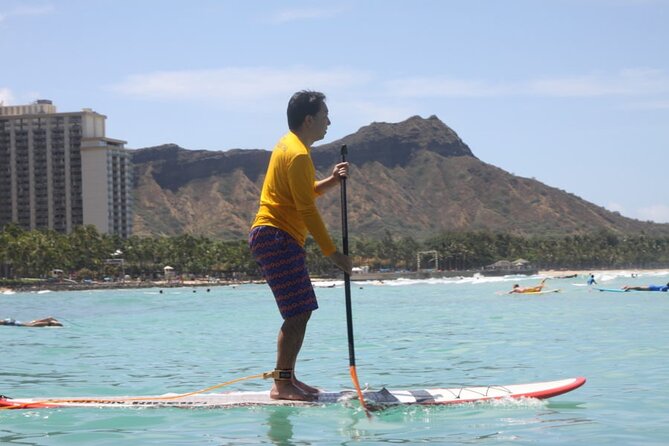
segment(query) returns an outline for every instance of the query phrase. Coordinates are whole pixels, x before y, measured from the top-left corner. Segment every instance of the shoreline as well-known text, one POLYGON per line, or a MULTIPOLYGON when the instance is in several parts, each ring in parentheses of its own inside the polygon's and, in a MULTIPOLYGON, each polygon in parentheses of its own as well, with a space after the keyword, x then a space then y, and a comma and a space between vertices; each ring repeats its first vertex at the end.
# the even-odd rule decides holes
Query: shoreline
POLYGON ((139 282, 134 281, 118 282, 104 282, 82 283, 60 282, 40 282, 32 284, 22 284, 15 286, 0 286, 0 294, 11 292, 28 292, 49 290, 50 291, 75 291, 98 290, 129 289, 160 288, 183 288, 233 286, 244 284, 260 282, 255 280, 241 281, 225 281, 209 282, 205 280, 191 280, 193 281, 173 282, 161 281, 139 282))
POLYGON ((634 275, 653 273, 662 275, 663 274, 669 274, 669 268, 652 268, 648 269, 638 268, 625 268, 623 269, 609 269, 599 270, 595 269, 589 270, 540 270, 538 274, 541 276, 557 278, 564 276, 569 276, 575 274, 578 276, 589 276, 590 274, 599 275, 621 275, 624 273, 631 275, 636 274, 634 275))
MULTIPOLYGON (((92 283, 48 282, 29 284, 22 284, 15 286, 0 286, 0 294, 10 294, 16 292, 57 291, 74 291, 153 288, 197 288, 227 286, 236 286, 246 284, 261 284, 266 283, 261 279, 253 279, 244 281, 220 281, 212 282, 204 280, 194 280, 178 282, 157 281, 143 282, 130 281, 126 282, 96 282, 92 283)), ((650 269, 626 268, 622 269, 585 270, 581 269, 561 270, 536 270, 524 272, 518 271, 517 274, 531 276, 537 276, 558 279, 586 277, 593 273, 596 278, 607 275, 621 276, 626 274, 631 277, 648 274, 669 275, 669 268, 654 268, 650 269)), ((476 273, 486 277, 500 277, 498 273, 491 271, 467 271, 413 272, 395 273, 397 272, 356 274, 351 275, 351 281, 378 281, 395 280, 402 278, 422 279, 439 278, 474 277, 476 273)), ((341 280, 341 277, 313 277, 311 282, 341 280)))

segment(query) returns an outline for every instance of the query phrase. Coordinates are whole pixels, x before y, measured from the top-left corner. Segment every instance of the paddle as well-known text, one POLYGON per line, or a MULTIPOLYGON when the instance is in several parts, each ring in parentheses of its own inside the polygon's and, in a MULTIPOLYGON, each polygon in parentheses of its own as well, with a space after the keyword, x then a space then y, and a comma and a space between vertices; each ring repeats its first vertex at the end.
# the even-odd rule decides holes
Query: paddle
MULTIPOLYGON (((356 368, 352 316, 350 276, 348 273, 344 273, 344 279, 346 303, 346 310, 348 341, 350 374, 361 405, 369 418, 370 414, 365 402, 358 380, 356 368)), ((341 182, 341 199, 342 235, 343 253, 348 256, 349 255, 348 236, 347 201, 346 177, 342 177, 341 182)), ((341 146, 341 158, 342 162, 346 162, 347 148, 346 144, 341 146)))

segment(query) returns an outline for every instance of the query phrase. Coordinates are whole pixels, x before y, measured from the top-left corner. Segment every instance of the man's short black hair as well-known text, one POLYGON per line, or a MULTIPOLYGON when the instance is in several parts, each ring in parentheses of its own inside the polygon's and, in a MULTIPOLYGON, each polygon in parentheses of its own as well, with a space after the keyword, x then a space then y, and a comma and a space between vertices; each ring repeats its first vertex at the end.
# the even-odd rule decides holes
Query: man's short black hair
POLYGON ((299 130, 307 116, 315 116, 320 110, 325 101, 325 96, 323 93, 314 91, 303 90, 294 94, 291 98, 288 105, 287 110, 288 125, 290 130, 294 131, 299 130))

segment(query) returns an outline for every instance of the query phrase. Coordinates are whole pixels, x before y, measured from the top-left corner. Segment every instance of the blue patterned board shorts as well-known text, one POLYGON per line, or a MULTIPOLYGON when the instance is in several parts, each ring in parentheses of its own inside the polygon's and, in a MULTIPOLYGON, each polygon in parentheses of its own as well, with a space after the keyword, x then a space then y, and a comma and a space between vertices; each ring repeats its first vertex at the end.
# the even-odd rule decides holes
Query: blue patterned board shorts
POLYGON ((264 277, 273 293, 282 317, 286 319, 318 308, 316 296, 306 266, 306 253, 296 240, 283 230, 269 226, 260 226, 252 229, 249 235, 249 246, 253 256, 260 268, 264 277))

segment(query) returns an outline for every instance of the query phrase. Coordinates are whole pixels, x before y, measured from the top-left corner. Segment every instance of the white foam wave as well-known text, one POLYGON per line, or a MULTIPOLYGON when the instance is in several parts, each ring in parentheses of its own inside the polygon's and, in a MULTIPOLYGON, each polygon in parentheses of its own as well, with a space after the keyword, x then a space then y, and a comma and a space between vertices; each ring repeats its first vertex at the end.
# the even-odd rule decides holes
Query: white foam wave
MULTIPOLYGON (((511 282, 515 283, 530 282, 535 282, 545 278, 552 279, 557 287, 558 281, 550 275, 517 275, 495 276, 485 276, 478 273, 473 276, 465 277, 464 276, 420 279, 402 278, 387 280, 354 281, 355 284, 361 286, 410 286, 423 284, 434 285, 444 284, 451 285, 471 285, 495 283, 506 283, 511 282)), ((669 275, 669 270, 638 271, 626 270, 621 270, 617 271, 602 271, 582 273, 583 279, 583 283, 569 283, 574 286, 587 286, 586 282, 586 278, 589 274, 593 274, 597 282, 608 282, 623 278, 661 277, 669 275)), ((331 281, 329 282, 314 282, 314 286, 326 284, 330 286, 333 282, 338 286, 343 285, 343 281, 331 281)))

